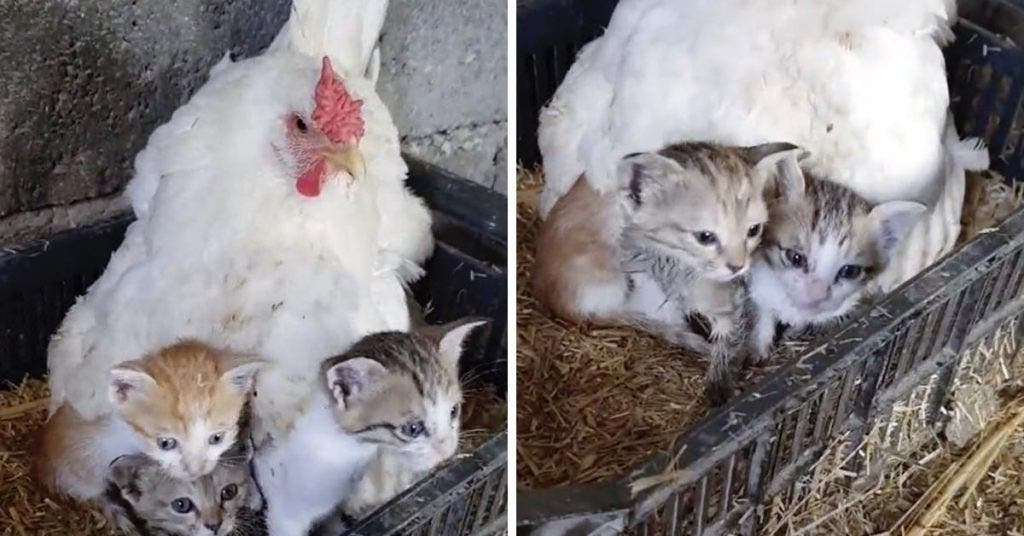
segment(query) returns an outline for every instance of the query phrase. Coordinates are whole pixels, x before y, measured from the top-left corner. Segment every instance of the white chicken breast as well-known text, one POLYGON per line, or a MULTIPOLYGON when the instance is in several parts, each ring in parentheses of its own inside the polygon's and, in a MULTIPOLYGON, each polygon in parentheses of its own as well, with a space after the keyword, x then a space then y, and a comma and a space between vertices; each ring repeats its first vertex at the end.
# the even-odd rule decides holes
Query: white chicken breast
POLYGON ((913 274, 947 250, 959 229, 959 208, 954 216, 944 209, 961 204, 962 185, 946 183, 963 179, 948 171, 945 127, 949 98, 940 44, 950 39, 956 4, 950 0, 915 0, 904 2, 885 0, 625 0, 619 4, 604 35, 584 47, 549 105, 541 112, 538 138, 547 182, 539 204, 544 216, 581 174, 600 192, 615 187, 615 165, 626 154, 656 150, 673 142, 703 140, 738 146, 785 141, 809 150, 808 170, 846 185, 872 203, 908 199, 944 208, 941 215, 929 214, 915 231, 924 259, 896 269, 913 274))
POLYGON ((259 374, 253 409, 260 432, 283 433, 301 410, 322 359, 341 352, 366 333, 388 329, 407 330, 409 321, 403 284, 421 274, 420 265, 433 249, 429 211, 404 185, 407 169, 400 156, 397 130, 371 82, 364 78, 387 3, 373 0, 330 1, 300 0, 281 36, 314 35, 293 26, 344 19, 347 30, 357 26, 348 13, 365 14, 368 30, 290 44, 282 37, 262 56, 234 63, 224 60, 212 70, 209 81, 154 134, 136 160, 136 174, 126 190, 137 218, 102 276, 70 310, 49 348, 50 411, 67 402, 86 419, 108 414, 114 410, 107 399, 108 371, 112 366, 187 337, 260 355, 272 364, 259 374), (316 3, 322 18, 293 17, 316 3), (358 43, 335 48, 332 43, 348 39, 358 43))

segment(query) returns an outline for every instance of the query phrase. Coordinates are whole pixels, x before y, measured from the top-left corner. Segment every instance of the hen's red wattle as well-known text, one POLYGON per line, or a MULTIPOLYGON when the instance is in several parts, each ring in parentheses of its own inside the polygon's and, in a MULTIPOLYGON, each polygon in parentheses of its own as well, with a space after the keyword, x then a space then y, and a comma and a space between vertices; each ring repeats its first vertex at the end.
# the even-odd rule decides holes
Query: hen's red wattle
POLYGON ((326 160, 323 158, 318 158, 311 167, 301 174, 296 183, 296 189, 301 195, 309 197, 315 197, 320 194, 323 181, 326 170, 326 160))

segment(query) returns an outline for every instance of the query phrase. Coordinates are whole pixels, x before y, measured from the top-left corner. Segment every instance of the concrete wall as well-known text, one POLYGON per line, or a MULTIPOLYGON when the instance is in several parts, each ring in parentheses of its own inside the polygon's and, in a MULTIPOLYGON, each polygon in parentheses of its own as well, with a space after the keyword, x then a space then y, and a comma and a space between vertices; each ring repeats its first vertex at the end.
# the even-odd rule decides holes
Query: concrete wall
MULTIPOLYGON (((118 194, 130 177, 133 157, 145 144, 148 135, 205 81, 208 69, 228 51, 240 58, 259 53, 271 40, 288 15, 289 0, 0 0, 0 191, 0 244, 101 218, 123 208, 118 194)), ((396 118, 406 149, 476 181, 504 191, 505 147, 505 2, 498 0, 393 0, 384 32, 381 92, 396 118)))
POLYGON ((506 55, 507 7, 503 0, 442 0, 436 1, 392 0, 382 38, 382 71, 379 87, 382 97, 389 105, 403 138, 403 147, 411 153, 441 165, 463 176, 506 193, 507 63, 506 55))

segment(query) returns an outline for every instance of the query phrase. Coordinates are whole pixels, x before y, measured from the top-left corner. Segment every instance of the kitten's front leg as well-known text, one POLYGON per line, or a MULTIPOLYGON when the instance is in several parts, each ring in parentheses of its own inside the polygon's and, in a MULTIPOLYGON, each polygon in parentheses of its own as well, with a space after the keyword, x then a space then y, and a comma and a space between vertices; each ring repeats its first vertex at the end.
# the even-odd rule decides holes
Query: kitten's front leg
POLYGON ((751 363, 756 364, 761 364, 767 361, 771 355, 775 340, 777 319, 770 311, 762 309, 757 311, 755 324, 751 338, 751 342, 752 350, 750 358, 751 363))
MULTIPOLYGON (((734 369, 740 361, 739 357, 742 348, 740 327, 742 319, 727 315, 712 317, 709 363, 706 379, 708 402, 713 406, 718 406, 724 404, 732 397, 734 384, 733 379, 734 369)), ((740 316, 741 312, 736 310, 735 315, 740 316)))
POLYGON ((732 395, 733 390, 732 371, 732 363, 735 349, 723 341, 717 341, 712 344, 709 360, 709 365, 706 377, 706 393, 711 406, 720 406, 727 402, 732 395))
POLYGON ((713 344, 702 336, 689 329, 689 326, 685 324, 681 326, 673 326, 663 329, 661 335, 669 345, 683 348, 691 352, 701 355, 708 355, 712 353, 713 344))

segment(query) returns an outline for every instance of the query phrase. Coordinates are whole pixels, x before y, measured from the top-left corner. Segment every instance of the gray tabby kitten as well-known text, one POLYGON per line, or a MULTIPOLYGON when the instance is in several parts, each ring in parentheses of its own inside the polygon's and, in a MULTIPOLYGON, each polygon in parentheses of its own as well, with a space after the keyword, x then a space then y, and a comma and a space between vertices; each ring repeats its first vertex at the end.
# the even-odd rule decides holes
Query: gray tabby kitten
POLYGON ((251 450, 248 446, 237 446, 226 452, 212 473, 191 482, 174 478, 161 469, 160 464, 142 453, 122 456, 112 463, 107 476, 106 509, 121 530, 145 536, 255 536, 263 533, 258 514, 263 504, 259 489, 252 477, 250 464, 251 450))
POLYGON ((749 286, 756 319, 751 341, 753 360, 758 362, 769 358, 779 322, 786 325, 795 333, 810 328, 824 328, 841 321, 875 292, 875 279, 886 270, 903 238, 927 207, 919 203, 906 201, 892 201, 873 206, 842 185, 801 172, 796 181, 787 181, 769 205, 769 221, 762 246, 753 260, 749 286))
POLYGON ((319 526, 344 527, 332 512, 358 517, 389 500, 425 474, 455 454, 458 442, 462 392, 457 366, 466 336, 486 321, 472 318, 443 326, 417 329, 413 332, 384 332, 364 336, 342 355, 327 359, 322 365, 322 383, 288 437, 276 445, 261 450, 256 461, 257 476, 268 503, 267 520, 271 534, 278 536, 304 535, 319 526))
POLYGON ((659 331, 670 341, 709 355, 708 394, 711 404, 723 404, 732 393, 731 372, 745 339, 747 297, 744 279, 751 254, 760 243, 768 212, 763 192, 774 183, 796 178, 796 145, 778 143, 742 148, 696 143, 673 145, 658 152, 627 157, 619 167, 628 193, 624 202, 626 221, 620 242, 621 265, 628 275, 631 305, 638 311, 637 322, 660 325, 659 331), (683 319, 696 316, 704 321, 707 334, 697 334, 683 319))

